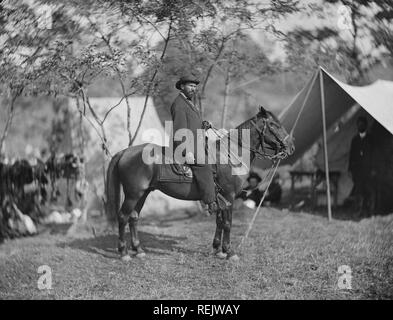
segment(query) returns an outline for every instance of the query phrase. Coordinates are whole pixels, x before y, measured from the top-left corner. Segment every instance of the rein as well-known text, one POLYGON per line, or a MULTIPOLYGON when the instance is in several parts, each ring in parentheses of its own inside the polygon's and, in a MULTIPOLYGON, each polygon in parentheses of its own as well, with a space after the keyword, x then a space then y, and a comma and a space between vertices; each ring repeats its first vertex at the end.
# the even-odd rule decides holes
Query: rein
MULTIPOLYGON (((254 148, 250 147, 250 150, 256 153, 256 155, 259 155, 259 157, 268 158, 269 160, 282 159, 286 157, 287 155, 285 152, 281 151, 273 155, 270 155, 264 152, 264 153, 259 152, 259 150, 255 150, 254 148)), ((267 120, 264 119, 263 123, 264 125, 262 130, 258 127, 254 121, 255 120, 250 120, 250 122, 254 127, 258 133, 260 138, 261 143, 260 145, 263 152, 263 145, 265 140, 264 138, 267 126, 267 120)), ((274 135, 277 140, 280 140, 274 132, 271 133, 274 135)), ((289 137, 289 135, 287 135, 284 139, 285 142, 289 137)), ((268 148, 272 150, 274 149, 268 148)))
MULTIPOLYGON (((265 148, 266 149, 274 150, 270 148, 264 147, 265 136, 267 125, 267 120, 263 119, 263 126, 262 130, 258 127, 254 119, 248 120, 256 130, 259 136, 260 140, 260 147, 261 151, 249 145, 245 145, 243 146, 247 148, 254 153, 256 158, 262 159, 266 158, 270 160, 283 159, 287 157, 287 155, 283 150, 273 155, 270 155, 265 152, 265 148)), ((227 149, 229 155, 233 156, 245 166, 248 168, 232 151, 227 149)), ((219 129, 211 125, 211 128, 220 139, 219 129)), ((285 142, 290 136, 288 134, 284 139, 285 142)), ((280 140, 275 134, 273 131, 273 134, 277 140, 280 140)), ((229 142, 231 137, 227 134, 229 142)))
POLYGON ((247 238, 251 230, 256 218, 260 208, 266 196, 268 190, 275 174, 281 160, 280 158, 275 164, 274 162, 268 173, 263 179, 259 185, 264 182, 264 181, 270 174, 270 177, 268 185, 264 192, 264 193, 259 203, 257 208, 254 213, 252 219, 249 224, 245 234, 242 238, 241 241, 238 246, 239 249, 247 238), (272 174, 270 173, 273 172, 272 174))

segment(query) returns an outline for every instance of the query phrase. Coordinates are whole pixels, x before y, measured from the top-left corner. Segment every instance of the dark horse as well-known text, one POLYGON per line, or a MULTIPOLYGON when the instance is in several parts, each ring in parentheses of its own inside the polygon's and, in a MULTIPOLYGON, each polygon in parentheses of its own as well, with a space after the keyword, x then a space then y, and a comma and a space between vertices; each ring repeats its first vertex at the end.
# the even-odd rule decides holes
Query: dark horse
MULTIPOLYGON (((127 244, 125 240, 125 229, 128 222, 131 235, 131 246, 138 257, 144 256, 144 252, 139 241, 137 227, 140 212, 149 193, 153 190, 159 190, 172 197, 184 200, 201 200, 196 182, 177 182, 157 182, 157 168, 160 164, 146 164, 141 154, 148 143, 130 147, 115 154, 111 160, 107 171, 106 194, 107 201, 106 212, 108 219, 113 222, 117 218, 119 226, 119 242, 118 249, 123 260, 128 261, 130 257, 127 251, 127 244), (120 209, 120 185, 123 186, 125 199, 120 209)), ((285 129, 272 113, 261 107, 258 114, 237 127, 239 146, 242 142, 241 129, 248 129, 250 133, 249 145, 241 146, 250 151, 250 163, 258 156, 269 158, 283 158, 293 153, 294 147, 292 140, 285 129)), ((238 259, 230 245, 230 233, 232 221, 232 205, 228 209, 218 211, 216 219, 216 230, 213 242, 214 251, 218 256, 230 259, 238 259)), ((217 182, 222 188, 221 194, 232 204, 236 196, 242 189, 248 174, 236 175, 232 173, 233 166, 230 162, 226 164, 216 164, 217 182)), ((224 150, 218 150, 216 159, 219 159, 219 153, 224 150)))

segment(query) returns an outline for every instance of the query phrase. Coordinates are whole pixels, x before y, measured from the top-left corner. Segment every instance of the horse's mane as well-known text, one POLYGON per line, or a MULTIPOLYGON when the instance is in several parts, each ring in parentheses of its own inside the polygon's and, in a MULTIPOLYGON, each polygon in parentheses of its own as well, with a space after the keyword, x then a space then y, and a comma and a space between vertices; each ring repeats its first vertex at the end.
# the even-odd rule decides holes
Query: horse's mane
POLYGON ((252 120, 254 120, 254 121, 260 118, 257 116, 260 114, 258 114, 256 115, 251 118, 247 120, 246 120, 235 128, 236 129, 251 129, 252 124, 251 123, 252 120))

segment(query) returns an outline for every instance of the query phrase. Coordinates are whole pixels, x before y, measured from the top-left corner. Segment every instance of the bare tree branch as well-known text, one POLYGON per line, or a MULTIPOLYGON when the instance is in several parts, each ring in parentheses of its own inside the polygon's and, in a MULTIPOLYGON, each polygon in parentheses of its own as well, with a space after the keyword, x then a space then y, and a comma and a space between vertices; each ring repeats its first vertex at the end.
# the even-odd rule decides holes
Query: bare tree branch
MULTIPOLYGON (((146 110, 147 104, 152 86, 159 69, 159 67, 157 66, 151 78, 147 88, 144 104, 141 116, 136 130, 133 138, 130 144, 130 146, 132 145, 140 129, 144 115, 146 110)), ((170 38, 171 33, 173 24, 173 21, 171 17, 168 28, 167 37, 165 38, 164 47, 162 53, 160 57, 160 62, 162 62, 165 56, 170 38)))

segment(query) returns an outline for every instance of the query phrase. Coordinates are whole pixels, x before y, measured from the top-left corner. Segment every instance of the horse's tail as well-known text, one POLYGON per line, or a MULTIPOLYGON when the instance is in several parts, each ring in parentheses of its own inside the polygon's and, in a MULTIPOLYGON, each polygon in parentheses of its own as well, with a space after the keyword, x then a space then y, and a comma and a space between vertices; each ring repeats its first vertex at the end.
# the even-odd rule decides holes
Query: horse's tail
POLYGON ((106 197, 106 203, 105 210, 108 221, 112 224, 116 223, 117 219, 117 215, 119 211, 120 207, 120 182, 117 167, 118 163, 120 159, 124 152, 119 152, 112 158, 109 164, 107 171, 107 176, 105 189, 106 197))

